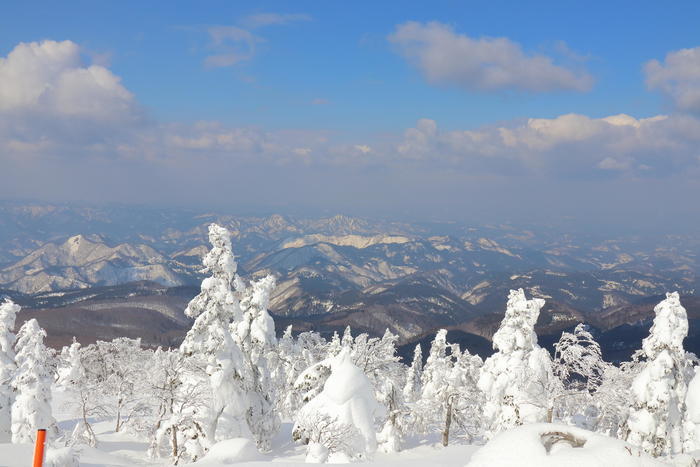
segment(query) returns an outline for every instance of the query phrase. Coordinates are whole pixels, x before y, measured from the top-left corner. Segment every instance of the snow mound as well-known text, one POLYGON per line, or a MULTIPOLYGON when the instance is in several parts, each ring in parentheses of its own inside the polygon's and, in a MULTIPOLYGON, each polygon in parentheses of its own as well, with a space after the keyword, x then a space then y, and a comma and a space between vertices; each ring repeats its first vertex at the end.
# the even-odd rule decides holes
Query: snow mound
POLYGON ((241 462, 265 460, 264 456, 259 453, 253 441, 247 438, 234 438, 219 442, 213 445, 206 455, 196 464, 201 465, 227 465, 241 462))
POLYGON ((64 447, 62 448, 49 448, 46 453, 43 466, 47 467, 79 467, 79 452, 72 447, 64 447))
POLYGON ((556 424, 541 423, 522 426, 500 433, 474 454, 467 467, 496 467, 507 466, 530 467, 606 467, 610 466, 621 467, 659 467, 669 465, 651 458, 638 448, 632 446, 625 442, 571 426, 556 424))

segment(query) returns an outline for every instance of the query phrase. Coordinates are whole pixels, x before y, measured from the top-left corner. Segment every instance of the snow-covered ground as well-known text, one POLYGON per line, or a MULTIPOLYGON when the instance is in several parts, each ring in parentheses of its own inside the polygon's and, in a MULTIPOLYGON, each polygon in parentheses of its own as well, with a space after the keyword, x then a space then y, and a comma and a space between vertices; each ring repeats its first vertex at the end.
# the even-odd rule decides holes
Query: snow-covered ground
MULTIPOLYGON (((669 464, 651 458, 624 442, 576 428, 553 424, 531 424, 501 433, 484 447, 470 445, 457 439, 453 444, 445 448, 440 445, 438 438, 415 438, 407 440, 407 447, 402 452, 390 454, 377 452, 371 461, 362 464, 368 466, 442 466, 497 467, 504 466, 537 467, 552 466, 591 467, 612 465, 616 467, 692 466, 694 461, 690 456, 680 457, 669 464), (572 440, 563 439, 555 433, 571 433, 572 440), (582 446, 574 447, 575 442, 583 442, 582 446)), ((194 465, 213 467, 225 465, 256 466, 271 464, 282 466, 305 466, 306 448, 293 442, 291 438, 292 422, 284 422, 273 443, 273 451, 268 454, 258 454, 251 443, 241 439, 230 440, 215 446, 210 453, 194 465)), ((86 467, 131 466, 159 466, 172 465, 164 461, 154 461, 147 458, 147 441, 129 433, 115 433, 113 420, 98 421, 93 425, 99 441, 97 448, 80 447, 80 465, 86 467)), ((27 467, 32 459, 33 446, 26 444, 0 444, 0 467, 27 467)), ((54 413, 62 430, 69 432, 77 421, 63 407, 64 394, 57 390, 54 394, 54 413)))
MULTIPOLYGON (((129 433, 115 433, 113 420, 97 421, 93 426, 98 438, 98 444, 96 449, 81 445, 79 459, 80 467, 143 466, 160 466, 173 465, 165 461, 154 461, 147 458, 146 452, 148 448, 147 441, 129 433)), ((212 467, 232 464, 235 458, 237 466, 258 466, 269 464, 284 466, 298 466, 305 465, 306 447, 293 442, 291 436, 293 422, 283 422, 280 430, 273 442, 273 451, 268 454, 258 454, 231 443, 223 449, 224 453, 212 452, 194 465, 212 467), (238 448, 241 456, 233 456, 238 448)), ((456 439, 454 445, 444 448, 440 444, 437 435, 433 439, 417 438, 408 440, 409 445, 403 452, 391 454, 377 452, 371 462, 362 463, 368 466, 425 466, 430 465, 447 466, 464 466, 479 447, 460 443, 456 439)), ((33 445, 0 443, 0 467, 25 467, 31 464, 33 445)), ((77 421, 63 406, 64 394, 60 390, 53 393, 53 412, 61 430, 70 432, 77 421)))

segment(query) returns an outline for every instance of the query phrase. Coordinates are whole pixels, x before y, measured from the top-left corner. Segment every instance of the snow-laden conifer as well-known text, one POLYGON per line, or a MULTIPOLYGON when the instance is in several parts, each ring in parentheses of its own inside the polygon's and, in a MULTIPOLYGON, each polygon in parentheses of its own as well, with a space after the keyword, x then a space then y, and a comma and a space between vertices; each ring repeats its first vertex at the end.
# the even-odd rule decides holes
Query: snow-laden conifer
POLYGON ((683 443, 686 437, 684 430, 685 402, 687 387, 691 377, 692 365, 683 347, 683 342, 688 332, 688 322, 685 308, 681 305, 679 293, 667 293, 666 299, 659 303, 654 309, 656 315, 648 337, 643 340, 641 354, 644 367, 633 381, 632 390, 633 400, 627 425, 628 430, 627 439, 630 443, 640 446, 647 452, 655 456, 681 453, 683 449, 683 443))
POLYGON ((42 428, 47 429, 47 437, 55 437, 58 432, 55 420, 52 415, 51 404, 51 386, 53 378, 49 363, 50 355, 43 341, 46 334, 34 318, 25 322, 17 333, 16 352, 17 372, 11 384, 17 395, 12 406, 12 443, 34 443, 37 429, 42 428))
POLYGON ((484 410, 484 422, 488 436, 524 423, 545 421, 548 417, 551 402, 550 389, 553 380, 551 359, 547 351, 538 345, 534 327, 545 300, 540 299, 526 300, 524 290, 510 290, 505 315, 498 330, 493 337, 493 346, 496 352, 485 361, 478 384, 486 399, 484 410))
POLYGON ((71 345, 63 348, 59 358, 59 364, 57 369, 58 377, 56 383, 58 386, 70 387, 82 380, 84 371, 80 356, 80 351, 81 345, 74 337, 71 345))
POLYGON ((406 376, 406 382, 403 391, 404 400, 408 403, 413 403, 419 398, 421 390, 421 381, 423 372, 422 351, 419 343, 417 344, 414 350, 413 360, 408 368, 406 376))
POLYGON ((14 392, 11 384, 17 369, 15 361, 15 353, 14 348, 16 337, 13 331, 15 327, 16 315, 20 310, 20 306, 15 304, 11 300, 7 299, 0 305, 0 442, 8 442, 11 438, 11 408, 14 401, 14 392))
POLYGON ((190 301, 185 311, 186 315, 195 319, 180 348, 183 354, 201 359, 205 365, 213 395, 211 411, 206 424, 210 443, 236 437, 252 437, 246 421, 246 413, 249 407, 245 386, 245 381, 251 378, 241 350, 231 333, 231 322, 241 322, 242 314, 238 298, 233 289, 235 285, 242 289, 241 281, 236 274, 237 265, 232 251, 230 235, 227 229, 212 223, 209 228, 209 238, 212 248, 203 259, 204 271, 211 274, 202 281, 200 293, 190 301))
POLYGON ((268 312, 270 297, 275 285, 275 278, 269 275, 251 284, 244 290, 240 304, 243 312, 241 320, 232 322, 232 329, 236 342, 240 347, 249 371, 250 378, 245 385, 247 392, 249 406, 246 414, 248 425, 259 449, 266 451, 271 448, 271 438, 280 428, 280 419, 276 405, 279 388, 279 378, 274 378, 273 374, 278 370, 281 364, 278 354, 274 322, 268 312))

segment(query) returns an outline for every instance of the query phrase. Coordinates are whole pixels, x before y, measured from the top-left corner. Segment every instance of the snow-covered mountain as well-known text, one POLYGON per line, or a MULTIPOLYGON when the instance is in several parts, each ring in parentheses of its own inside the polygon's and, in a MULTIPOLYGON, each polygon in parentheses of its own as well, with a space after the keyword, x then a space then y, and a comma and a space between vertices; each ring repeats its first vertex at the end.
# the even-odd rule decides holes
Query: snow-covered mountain
MULTIPOLYGON (((206 238, 207 226, 214 221, 229 228, 241 275, 258 277, 271 272, 278 277, 270 308, 275 315, 303 327, 316 326, 330 331, 346 325, 378 334, 388 327, 408 341, 439 326, 454 326, 477 336, 489 336, 495 321, 487 317, 503 310, 503 300, 510 288, 523 288, 528 295, 547 300, 541 323, 554 330, 568 327, 591 313, 603 316, 610 310, 623 310, 673 289, 686 296, 694 295, 700 284, 700 243, 697 237, 621 238, 568 232, 549 226, 518 228, 510 225, 480 226, 452 223, 407 223, 336 216, 306 219, 279 215, 260 217, 189 211, 117 207, 81 207, 24 203, 0 203, 0 289, 32 295, 121 284, 143 280, 168 286, 198 286, 202 278, 201 259, 208 249, 206 238)), ((631 321, 614 313, 620 323, 631 321)))
POLYGON ((4 287, 26 293, 34 293, 65 289, 82 288, 98 285, 112 285, 141 280, 150 280, 170 286, 180 285, 184 281, 171 267, 167 258, 153 248, 147 245, 122 243, 115 246, 109 246, 98 237, 89 238, 80 234, 68 238, 62 243, 49 242, 32 251, 20 260, 1 269, 0 280, 4 287))

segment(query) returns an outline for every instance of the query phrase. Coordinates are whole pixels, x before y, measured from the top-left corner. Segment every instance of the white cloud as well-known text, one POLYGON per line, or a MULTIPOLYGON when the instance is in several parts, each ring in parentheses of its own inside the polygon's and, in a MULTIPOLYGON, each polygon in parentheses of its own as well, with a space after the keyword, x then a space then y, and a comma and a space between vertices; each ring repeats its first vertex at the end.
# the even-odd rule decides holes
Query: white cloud
POLYGON ((562 90, 587 91, 592 87, 593 78, 585 72, 579 72, 554 64, 551 58, 541 55, 524 53, 520 45, 506 38, 484 38, 476 39, 454 32, 450 26, 437 22, 422 23, 416 22, 408 22, 398 26, 393 34, 388 37, 389 41, 396 46, 399 52, 421 71, 430 83, 454 85, 471 90, 488 90, 516 89, 525 91, 542 92, 562 90))
POLYGON ((596 177, 601 170, 631 173, 643 176, 660 176, 698 166, 696 146, 700 143, 700 120, 685 116, 661 116, 639 119, 623 114, 600 118, 592 118, 578 114, 567 114, 551 119, 533 118, 498 126, 488 126, 471 130, 441 131, 433 120, 421 119, 416 126, 405 131, 403 139, 395 144, 395 155, 405 161, 416 161, 428 165, 444 165, 486 173, 501 174, 513 172, 570 177, 596 177))
MULTIPOLYGON (((367 206, 375 206, 378 198, 393 206, 407 205, 406 186, 418 187, 412 202, 423 203, 428 211, 448 199, 458 200, 467 188, 483 199, 482 190, 489 190, 501 204, 521 194, 516 188, 524 182, 539 190, 554 185, 566 191, 574 178, 586 197, 594 183, 639 180, 664 188, 664 176, 692 185, 700 172, 700 118, 681 114, 640 119, 621 114, 598 119, 578 114, 520 120, 474 128, 445 130, 433 119, 422 119, 403 132, 358 137, 329 130, 287 130, 229 126, 216 121, 191 124, 161 123, 143 118, 135 98, 121 83, 119 77, 105 67, 82 63, 79 47, 72 42, 44 42, 19 45, 0 62, 0 158, 4 183, 0 185, 0 196, 65 196, 85 200, 154 201, 175 199, 200 202, 234 199, 292 203, 304 201, 328 207, 344 202, 354 205, 360 185, 367 206), (507 199, 497 197, 502 187, 516 193, 507 199)), ((645 195, 644 187, 635 193, 645 195)))
POLYGON ((133 95, 122 85, 120 79, 103 66, 97 65, 83 65, 80 58, 80 46, 70 41, 41 41, 43 42, 20 43, 8 54, 7 58, 0 58, 0 111, 24 113, 40 111, 44 117, 51 115, 66 115, 104 120, 116 120, 133 117, 136 111, 133 95))
POLYGON ((643 65, 646 76, 646 84, 650 90, 658 90, 670 98, 679 110, 700 112, 700 46, 695 48, 683 49, 667 53, 663 64, 657 60, 652 60, 643 65))

